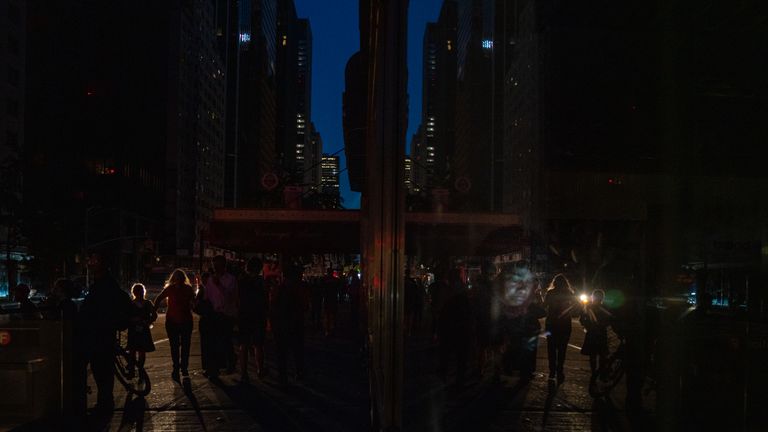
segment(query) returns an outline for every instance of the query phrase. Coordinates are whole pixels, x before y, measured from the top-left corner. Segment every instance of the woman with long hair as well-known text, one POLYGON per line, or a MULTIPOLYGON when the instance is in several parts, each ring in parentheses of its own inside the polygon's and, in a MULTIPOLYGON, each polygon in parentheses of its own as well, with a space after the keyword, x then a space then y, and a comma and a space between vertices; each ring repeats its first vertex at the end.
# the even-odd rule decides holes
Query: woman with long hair
POLYGON ((146 290, 145 286, 140 283, 135 283, 131 289, 132 296, 131 323, 128 329, 128 336, 127 347, 130 353, 130 359, 129 372, 133 375, 135 364, 143 368, 146 357, 146 353, 155 351, 155 347, 150 330, 151 323, 155 321, 157 317, 153 303, 145 298, 146 290))
POLYGON ((173 366, 172 378, 179 381, 179 370, 186 379, 189 375, 188 368, 192 329, 193 325, 192 310, 195 297, 195 292, 186 273, 180 269, 176 269, 171 274, 166 283, 164 288, 155 300, 155 308, 158 308, 162 301, 167 299, 168 303, 165 326, 169 341, 173 366))
POLYGON ((546 294, 545 302, 546 316, 545 327, 547 334, 547 340, 549 371, 549 380, 553 382, 556 378, 559 385, 565 381, 564 366, 566 352, 572 329, 571 315, 576 312, 574 308, 576 304, 574 292, 567 278, 563 274, 559 274, 554 277, 546 294))

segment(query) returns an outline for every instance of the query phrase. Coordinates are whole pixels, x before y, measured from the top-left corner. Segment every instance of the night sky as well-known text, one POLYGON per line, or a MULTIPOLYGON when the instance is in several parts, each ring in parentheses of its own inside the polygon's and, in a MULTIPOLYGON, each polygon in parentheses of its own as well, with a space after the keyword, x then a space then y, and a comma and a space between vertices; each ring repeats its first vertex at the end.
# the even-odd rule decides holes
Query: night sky
MULTIPOLYGON (((358 0, 295 0, 299 17, 310 19, 313 39, 312 118, 324 141, 323 153, 333 153, 343 148, 342 105, 342 94, 344 90, 344 72, 347 61, 351 55, 359 49, 358 0)), ((423 35, 426 23, 437 19, 442 0, 411 0, 409 11, 408 58, 410 107, 408 132, 406 136, 406 149, 420 121, 421 101, 421 56, 423 35)), ((348 178, 345 171, 341 176, 341 190, 345 208, 359 208, 360 200, 359 193, 350 192, 348 178)), ((346 162, 341 151, 341 169, 346 168, 346 162)))

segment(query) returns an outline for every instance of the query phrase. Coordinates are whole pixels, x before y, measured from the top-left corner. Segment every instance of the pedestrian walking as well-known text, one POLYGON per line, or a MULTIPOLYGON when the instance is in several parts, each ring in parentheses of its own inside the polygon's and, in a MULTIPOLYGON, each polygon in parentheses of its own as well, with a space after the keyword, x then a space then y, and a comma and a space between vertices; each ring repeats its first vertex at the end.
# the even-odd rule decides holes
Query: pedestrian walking
POLYGON ((246 264, 245 273, 238 282, 239 296, 238 325, 239 352, 240 358, 241 380, 245 384, 249 383, 248 364, 249 353, 253 353, 255 359, 257 374, 260 378, 265 375, 264 360, 264 345, 266 334, 268 307, 268 295, 262 274, 263 266, 261 259, 253 257, 246 264))
POLYGON ((192 310, 195 297, 195 292, 186 273, 180 269, 176 269, 171 274, 166 283, 164 288, 154 301, 156 310, 166 298, 168 303, 165 326, 170 346, 173 365, 172 378, 178 381, 180 370, 183 377, 188 378, 189 357, 193 324, 192 310))
POLYGON ((135 372, 136 364, 140 368, 144 367, 147 352, 155 352, 155 347, 150 330, 150 326, 157 318, 157 314, 153 303, 149 300, 145 299, 146 289, 142 283, 137 283, 132 286, 131 291, 133 298, 130 319, 130 325, 128 329, 127 348, 130 355, 128 369, 128 374, 132 377, 135 372))
POLYGON ((589 357, 591 374, 591 382, 596 381, 598 368, 602 366, 608 354, 608 327, 611 323, 612 314, 603 307, 603 302, 605 294, 603 290, 597 289, 592 292, 590 303, 585 304, 580 316, 580 322, 586 331, 584 342, 580 353, 589 357))
POLYGON ((233 332, 238 312, 238 298, 237 279, 227 271, 227 262, 225 256, 218 255, 213 258, 214 271, 205 287, 205 298, 210 301, 213 308, 212 321, 214 330, 216 347, 213 351, 215 355, 214 359, 215 365, 212 369, 213 376, 217 375, 219 369, 226 368, 228 373, 234 372, 236 359, 234 351, 233 332))
POLYGON ((336 330, 339 302, 340 280, 334 276, 334 271, 330 266, 322 280, 324 310, 325 320, 325 336, 327 337, 333 334, 336 330))
POLYGON ((283 282, 277 289, 275 295, 272 316, 273 329, 277 346, 279 379, 282 384, 287 384, 287 358, 289 353, 293 355, 297 379, 303 379, 304 375, 304 316, 305 302, 304 297, 307 289, 302 279, 302 271, 298 266, 292 265, 285 269, 285 278, 283 282))
POLYGON ((504 351, 502 357, 502 363, 507 370, 519 370, 521 382, 528 382, 533 378, 536 365, 536 354, 538 350, 538 340, 540 329, 539 319, 543 318, 546 314, 532 274, 526 267, 505 270, 495 280, 495 291, 498 301, 500 329, 504 340, 504 351))
MULTIPOLYGON (((83 303, 81 312, 84 359, 90 365, 97 388, 97 403, 94 412, 105 415, 111 414, 114 409, 114 350, 116 338, 116 331, 127 329, 131 308, 131 301, 127 293, 121 289, 110 273, 102 255, 93 253, 88 260, 89 271, 93 276, 93 282, 89 287, 88 294, 83 303)), ((85 363, 81 367, 83 373, 79 374, 81 381, 77 387, 85 393, 86 385, 85 363)))
POLYGON ((471 337, 473 333, 473 327, 472 312, 468 293, 460 276, 458 269, 453 269, 449 273, 446 283, 448 292, 444 292, 445 300, 439 313, 438 330, 437 334, 440 353, 440 364, 439 374, 443 380, 447 380, 448 364, 455 359, 456 365, 456 384, 460 387, 464 385, 471 337))
POLYGON ((214 311, 211 302, 205 297, 205 288, 210 278, 210 273, 204 271, 197 282, 198 290, 195 298, 194 307, 194 312, 200 317, 198 323, 200 340, 201 362, 201 366, 206 376, 213 373, 213 371, 216 366, 215 356, 213 351, 216 347, 213 318, 214 311))
POLYGON ((545 327, 547 334, 547 340, 549 371, 549 379, 552 383, 556 379, 558 384, 562 384, 565 380, 564 367, 566 352, 572 329, 571 316, 574 312, 574 308, 576 304, 574 292, 567 278, 563 274, 559 274, 554 277, 545 297, 546 320, 545 327))

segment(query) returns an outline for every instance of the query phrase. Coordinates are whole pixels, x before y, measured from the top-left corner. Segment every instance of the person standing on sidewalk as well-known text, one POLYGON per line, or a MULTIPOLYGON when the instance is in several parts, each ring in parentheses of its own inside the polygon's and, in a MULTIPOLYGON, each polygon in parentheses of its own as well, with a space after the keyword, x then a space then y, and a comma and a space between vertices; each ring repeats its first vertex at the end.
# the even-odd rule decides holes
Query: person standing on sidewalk
POLYGON ((198 290, 196 295, 194 312, 198 314, 200 318, 198 323, 199 327, 201 360, 201 365, 205 375, 211 374, 216 364, 213 350, 216 348, 215 343, 213 321, 213 315, 214 313, 212 305, 205 295, 205 288, 210 278, 210 274, 205 271, 197 282, 198 290))
POLYGON ((127 347, 130 353, 130 359, 129 372, 132 376, 135 371, 134 369, 137 364, 140 369, 144 367, 147 352, 154 352, 155 348, 150 329, 150 325, 157 319, 157 315, 153 303, 145 298, 146 290, 145 286, 141 283, 137 283, 132 286, 131 291, 133 298, 131 312, 130 325, 128 329, 128 336, 127 347))
POLYGON ((165 326, 169 341, 173 365, 172 378, 178 381, 180 369, 183 377, 188 378, 188 368, 193 324, 192 311, 195 294, 194 290, 186 273, 182 269, 177 269, 172 272, 163 289, 154 301, 156 310, 166 298, 168 303, 165 326))
POLYGON ((279 379, 281 384, 287 384, 287 356, 289 351, 293 354, 296 370, 297 379, 301 380, 304 376, 304 318, 306 285, 302 280, 302 270, 295 264, 289 266, 285 271, 285 281, 278 287, 274 297, 273 316, 273 328, 277 347, 279 379))
POLYGON ((238 313, 238 296, 237 279, 230 273, 226 269, 227 262, 225 256, 218 255, 213 258, 214 271, 205 287, 205 298, 210 301, 213 308, 212 323, 216 337, 216 346, 212 349, 216 357, 215 365, 210 372, 215 376, 222 367, 226 368, 228 373, 234 372, 235 364, 235 357, 233 341, 233 332, 238 313))
POLYGON ((583 345, 581 349, 581 354, 589 356, 591 374, 590 383, 596 381, 598 368, 603 366, 604 362, 608 355, 608 328, 611 322, 612 314, 604 308, 603 302, 605 295, 603 290, 597 289, 592 292, 591 299, 591 303, 584 305, 580 318, 580 322, 586 330, 586 333, 583 345))
POLYGON ((556 379, 558 384, 562 384, 565 380, 564 367, 566 352, 572 329, 571 316, 574 312, 576 301, 574 293, 568 280, 563 274, 558 274, 554 278, 546 294, 545 301, 546 316, 545 327, 547 334, 547 340, 549 371, 549 377, 550 383, 556 379))
POLYGON ((249 353, 253 350, 256 363, 258 377, 263 377, 265 373, 264 364, 264 346, 268 308, 268 296, 262 275, 263 267, 262 261, 258 258, 254 257, 247 262, 244 274, 238 283, 239 295, 238 326, 239 352, 240 358, 241 380, 245 385, 249 382, 249 378, 247 366, 249 353))
MULTIPOLYGON (((110 415, 114 409, 114 350, 116 338, 116 331, 127 329, 131 305, 131 301, 127 293, 121 289, 113 277, 109 274, 108 269, 103 257, 99 254, 92 254, 88 261, 88 266, 93 277, 93 282, 89 287, 88 294, 83 303, 81 311, 82 329, 82 341, 86 361, 90 364, 97 387, 97 403, 95 409, 96 413, 104 415, 110 415)), ((86 388, 85 380, 78 385, 79 390, 84 392, 86 388)), ((84 380, 87 376, 83 368, 79 379, 84 380)))

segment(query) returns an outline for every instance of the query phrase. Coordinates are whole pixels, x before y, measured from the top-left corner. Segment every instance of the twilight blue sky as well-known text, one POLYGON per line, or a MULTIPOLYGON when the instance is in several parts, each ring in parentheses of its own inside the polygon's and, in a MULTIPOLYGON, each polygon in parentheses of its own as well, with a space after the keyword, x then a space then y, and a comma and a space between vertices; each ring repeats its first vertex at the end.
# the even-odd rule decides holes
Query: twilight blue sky
MULTIPOLYGON (((312 119, 322 136, 324 143, 323 153, 333 153, 343 148, 342 105, 342 94, 344 90, 344 72, 347 61, 351 55, 359 49, 358 0, 295 0, 298 16, 310 19, 313 39, 312 119)), ((437 19, 442 0, 411 0, 409 9, 408 56, 410 107, 408 132, 406 136, 406 150, 410 142, 410 138, 418 126, 420 120, 421 100, 421 56, 423 35, 426 23, 437 19)), ((341 191, 346 208, 360 208, 360 194, 350 191, 347 175, 345 171, 341 176, 341 191)), ((343 151, 340 153, 342 170, 347 166, 343 151)))

